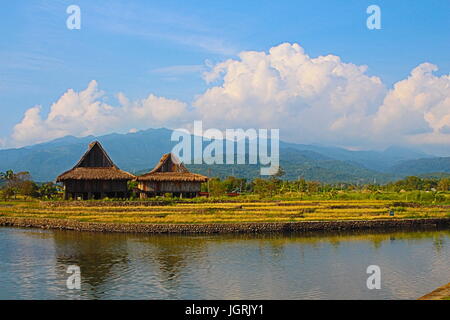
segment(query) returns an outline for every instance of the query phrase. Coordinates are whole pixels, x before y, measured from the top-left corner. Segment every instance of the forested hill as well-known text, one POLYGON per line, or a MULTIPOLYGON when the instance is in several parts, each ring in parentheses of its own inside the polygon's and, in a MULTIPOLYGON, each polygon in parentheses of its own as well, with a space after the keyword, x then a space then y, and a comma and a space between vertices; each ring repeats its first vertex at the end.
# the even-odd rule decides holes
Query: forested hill
POLYGON ((433 172, 450 173, 450 157, 438 157, 436 158, 428 158, 403 161, 398 164, 393 166, 390 170, 391 172, 395 172, 401 175, 421 175, 433 172))
MULTIPOLYGON (((315 180, 323 182, 352 182, 356 183, 377 182, 381 183, 400 178, 407 175, 446 172, 450 172, 450 158, 438 158, 416 151, 403 148, 393 147, 383 151, 350 151, 342 148, 313 145, 305 145, 280 142, 280 162, 286 173, 285 178, 294 179, 301 177, 310 180, 315 180)), ((35 181, 53 181, 57 175, 71 168, 79 159, 87 149, 89 143, 95 140, 100 141, 113 160, 120 168, 133 173, 143 172, 152 168, 164 153, 170 152, 176 143, 170 140, 172 131, 164 128, 144 130, 135 133, 119 134, 111 134, 97 137, 91 136, 80 138, 70 136, 54 140, 50 142, 22 148, 0 150, 0 171, 5 171, 11 169, 15 171, 29 171, 35 181)), ((193 171, 224 177, 233 174, 240 177, 253 178, 259 176, 259 167, 252 165, 191 165, 193 171)))

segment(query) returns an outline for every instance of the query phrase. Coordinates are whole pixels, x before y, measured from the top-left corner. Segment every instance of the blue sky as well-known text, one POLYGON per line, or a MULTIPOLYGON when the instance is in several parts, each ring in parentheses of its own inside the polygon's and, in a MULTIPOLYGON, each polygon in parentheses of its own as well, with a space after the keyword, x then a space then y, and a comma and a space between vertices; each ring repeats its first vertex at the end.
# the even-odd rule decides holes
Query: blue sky
POLYGON ((97 81, 99 89, 106 93, 102 99, 112 105, 118 104, 116 93, 123 92, 129 100, 144 99, 150 94, 183 102, 189 106, 209 88, 217 84, 205 82, 201 74, 209 68, 228 59, 238 59, 240 51, 266 51, 282 43, 298 43, 310 57, 332 54, 338 56, 345 62, 368 66, 367 75, 379 77, 389 90, 395 83, 406 78, 415 67, 427 61, 440 69, 434 73, 438 77, 450 73, 450 0, 417 1, 372 1, 357 0, 337 1, 192 1, 34 1, 2 2, 0 57, 2 62, 0 66, 0 134, 6 146, 13 146, 10 136, 15 125, 20 123, 26 111, 36 105, 41 105, 43 118, 53 104, 69 89, 84 90, 92 79, 97 81), (368 30, 366 26, 366 8, 372 4, 380 5, 382 15, 382 30, 368 30), (67 30, 66 25, 66 7, 76 3, 81 9, 81 30, 67 30))

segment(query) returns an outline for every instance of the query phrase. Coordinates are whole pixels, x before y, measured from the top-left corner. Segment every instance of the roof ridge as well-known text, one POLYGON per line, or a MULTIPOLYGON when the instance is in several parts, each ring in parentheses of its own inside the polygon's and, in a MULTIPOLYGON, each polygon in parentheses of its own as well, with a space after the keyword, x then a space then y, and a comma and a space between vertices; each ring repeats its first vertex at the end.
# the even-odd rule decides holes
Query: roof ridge
MULTIPOLYGON (((76 164, 72 169, 74 169, 78 167, 80 167, 81 164, 86 158, 93 148, 97 145, 100 149, 100 150, 106 158, 107 160, 111 165, 111 167, 117 167, 109 156, 108 154, 101 144, 97 139, 89 144, 88 150, 87 150, 76 164)), ((106 167, 104 168, 109 168, 107 167, 106 167)))
POLYGON ((171 172, 189 172, 189 171, 180 160, 174 153, 170 152, 163 155, 160 159, 156 166, 149 172, 143 175, 142 176, 157 172, 161 169, 166 162, 170 160, 179 170, 175 171, 168 171, 171 172))
MULTIPOLYGON (((75 175, 77 170, 87 171, 91 170, 92 173, 97 170, 106 170, 115 171, 116 175, 121 174, 122 176, 119 175, 117 179, 128 179, 133 180, 136 176, 128 172, 117 167, 107 153, 99 141, 94 141, 89 144, 88 149, 76 164, 75 166, 59 175, 56 179, 57 182, 63 180, 72 178, 67 178, 63 177, 72 173, 75 175), (81 164, 86 158, 95 146, 99 147, 101 153, 105 156, 106 160, 111 166, 80 166, 81 164)), ((97 176, 92 179, 101 179, 99 180, 105 179, 107 180, 112 178, 104 177, 102 178, 97 176)), ((83 179, 82 177, 78 177, 74 176, 72 179, 83 179)))

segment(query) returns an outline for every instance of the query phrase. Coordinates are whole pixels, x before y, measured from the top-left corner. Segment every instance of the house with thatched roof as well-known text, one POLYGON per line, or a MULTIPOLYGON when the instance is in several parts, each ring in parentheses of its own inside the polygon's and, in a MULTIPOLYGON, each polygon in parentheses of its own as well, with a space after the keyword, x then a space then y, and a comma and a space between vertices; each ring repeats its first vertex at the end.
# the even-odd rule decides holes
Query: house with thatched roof
POLYGON ((56 181, 64 183, 64 197, 66 200, 71 199, 99 199, 107 197, 114 198, 123 198, 128 197, 128 181, 133 180, 135 176, 127 172, 121 170, 116 166, 98 141, 96 141, 90 144, 87 151, 73 168, 63 173, 57 177, 56 181))
POLYGON ((141 198, 145 198, 150 196, 163 195, 167 193, 171 193, 175 196, 184 197, 195 197, 200 193, 201 184, 208 181, 207 177, 202 175, 189 172, 188 170, 174 154, 169 153, 164 155, 163 155, 158 164, 149 172, 136 178, 141 198))

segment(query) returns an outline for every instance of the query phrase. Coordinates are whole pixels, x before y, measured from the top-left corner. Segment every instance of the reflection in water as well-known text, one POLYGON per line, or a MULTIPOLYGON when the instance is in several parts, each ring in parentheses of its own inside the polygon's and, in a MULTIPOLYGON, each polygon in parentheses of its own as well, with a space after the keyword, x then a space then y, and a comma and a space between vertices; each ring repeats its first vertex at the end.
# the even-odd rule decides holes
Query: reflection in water
POLYGON ((329 233, 195 236, 108 234, 5 228, 0 228, 0 299, 28 298, 37 299, 116 299, 123 298, 146 299, 414 299, 449 281, 450 275, 450 234, 449 230, 384 233, 329 233), (382 290, 368 290, 366 286, 366 267, 373 264, 380 265, 382 273, 382 290), (68 265, 79 265, 82 277, 82 290, 67 290, 65 283, 68 276, 66 272, 68 265))
POLYGON ((92 233, 64 232, 54 232, 53 239, 55 248, 54 252, 56 259, 56 266, 58 273, 64 274, 70 264, 79 266, 82 271, 83 286, 89 288, 89 294, 94 298, 100 298, 104 291, 102 289, 104 283, 121 276, 113 271, 116 266, 118 270, 125 269, 128 262, 127 257, 127 245, 125 237, 112 236, 109 234, 99 237, 92 233))
MULTIPOLYGON (((178 289, 183 286, 183 275, 189 271, 189 268, 199 265, 206 254, 206 240, 203 238, 184 236, 186 237, 156 236, 149 236, 145 237, 136 237, 133 239, 134 257, 134 261, 142 261, 141 266, 136 266, 137 268, 144 269, 143 265, 148 267, 141 271, 142 274, 152 273, 156 276, 157 286, 166 294, 165 298, 176 299, 176 294, 178 289)), ((154 298, 151 296, 145 296, 148 298, 154 298)), ((145 283, 145 276, 143 280, 145 283)))

